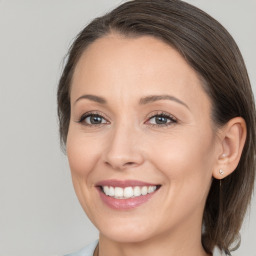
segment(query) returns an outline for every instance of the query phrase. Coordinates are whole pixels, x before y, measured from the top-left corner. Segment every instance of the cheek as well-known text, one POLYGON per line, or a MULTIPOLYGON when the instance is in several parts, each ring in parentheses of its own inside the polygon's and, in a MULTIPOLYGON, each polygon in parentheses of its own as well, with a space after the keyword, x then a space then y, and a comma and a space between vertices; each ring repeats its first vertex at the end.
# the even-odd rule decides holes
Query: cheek
POLYGON ((70 167, 74 189, 76 193, 78 199, 81 205, 89 218, 93 221, 93 215, 91 209, 96 208, 91 206, 94 205, 94 201, 92 198, 92 191, 94 191, 93 175, 93 171, 96 165, 100 155, 99 151, 100 147, 99 143, 95 143, 90 139, 86 137, 83 133, 79 132, 75 129, 70 129, 68 134, 66 147, 68 159, 70 167))
POLYGON ((71 130, 68 134, 67 140, 67 144, 66 146, 68 159, 72 175, 81 177, 81 178, 86 176, 92 171, 98 160, 100 155, 100 145, 97 141, 93 141, 93 140, 89 138, 85 138, 85 136, 82 136, 78 133, 71 130))
POLYGON ((214 156, 213 151, 213 143, 210 135, 204 134, 203 133, 199 136, 192 133, 188 134, 183 134, 180 136, 177 134, 168 138, 163 138, 162 140, 158 140, 158 144, 154 143, 156 145, 160 145, 157 147, 152 147, 151 157, 150 157, 159 170, 166 176, 166 182, 167 182, 179 185, 186 184, 193 185, 205 182, 211 180, 211 176, 214 156))
POLYGON ((210 188, 212 177, 212 146, 209 140, 202 139, 183 135, 185 136, 176 136, 170 139, 162 141, 161 146, 161 150, 152 150, 152 160, 159 171, 164 175, 166 188, 165 202, 166 206, 161 214, 166 214, 165 212, 171 213, 179 219, 183 220, 187 218, 195 212, 199 214, 203 209, 210 188), (172 209, 177 209, 175 214, 172 209))

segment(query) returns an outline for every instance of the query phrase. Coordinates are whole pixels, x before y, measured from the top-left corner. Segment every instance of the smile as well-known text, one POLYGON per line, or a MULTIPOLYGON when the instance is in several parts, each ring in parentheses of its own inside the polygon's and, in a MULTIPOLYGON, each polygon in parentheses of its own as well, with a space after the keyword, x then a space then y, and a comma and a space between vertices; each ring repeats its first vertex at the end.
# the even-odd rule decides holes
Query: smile
POLYGON ((113 198, 120 199, 124 199, 133 198, 146 195, 154 192, 157 188, 157 186, 139 186, 131 187, 131 186, 123 188, 119 187, 108 186, 104 186, 103 185, 102 190, 104 193, 106 195, 113 198))
POLYGON ((117 210, 127 210, 135 208, 149 201, 156 193, 160 189, 161 185, 152 184, 140 181, 134 180, 122 180, 124 181, 116 180, 106 180, 100 182, 96 184, 96 187, 99 192, 100 197, 102 201, 106 205, 111 208, 117 210))

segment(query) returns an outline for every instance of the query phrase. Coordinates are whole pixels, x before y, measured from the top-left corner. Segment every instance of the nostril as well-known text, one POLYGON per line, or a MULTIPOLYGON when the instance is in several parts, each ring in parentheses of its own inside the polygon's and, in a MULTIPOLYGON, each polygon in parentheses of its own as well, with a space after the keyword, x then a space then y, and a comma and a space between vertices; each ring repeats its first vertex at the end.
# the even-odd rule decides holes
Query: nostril
POLYGON ((133 162, 128 162, 124 165, 132 165, 136 163, 133 162))
POLYGON ((113 162, 105 161, 105 163, 106 165, 115 169, 124 169, 128 167, 132 167, 138 165, 136 162, 131 162, 133 161, 127 162, 113 162))

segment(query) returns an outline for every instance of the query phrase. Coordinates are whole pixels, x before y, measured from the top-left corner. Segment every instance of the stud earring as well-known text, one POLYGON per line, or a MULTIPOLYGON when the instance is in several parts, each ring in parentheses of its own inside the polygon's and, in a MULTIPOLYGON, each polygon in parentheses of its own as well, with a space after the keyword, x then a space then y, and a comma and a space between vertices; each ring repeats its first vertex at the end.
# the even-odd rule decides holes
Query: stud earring
POLYGON ((219 173, 222 175, 224 175, 224 171, 221 169, 220 168, 219 173))

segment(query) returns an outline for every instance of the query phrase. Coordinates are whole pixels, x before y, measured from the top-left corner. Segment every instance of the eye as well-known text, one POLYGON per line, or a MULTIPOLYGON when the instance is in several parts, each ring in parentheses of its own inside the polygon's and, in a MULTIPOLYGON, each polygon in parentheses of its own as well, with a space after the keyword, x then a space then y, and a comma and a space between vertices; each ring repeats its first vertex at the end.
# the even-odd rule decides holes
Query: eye
POLYGON ((91 115, 87 116, 84 120, 86 123, 95 125, 105 123, 107 123, 105 119, 102 117, 98 115, 91 115))
POLYGON ((154 124, 161 124, 159 125, 164 124, 166 124, 171 121, 167 118, 169 117, 161 116, 156 116, 152 118, 149 120, 153 121, 154 124))
POLYGON ((152 116, 148 119, 146 123, 147 123, 153 126, 166 126, 171 125, 175 123, 177 123, 177 119, 171 115, 167 113, 158 113, 160 114, 156 114, 152 116))
POLYGON ((97 113, 86 113, 84 114, 83 114, 78 122, 84 124, 82 125, 92 126, 96 126, 108 123, 108 121, 101 115, 97 113))

